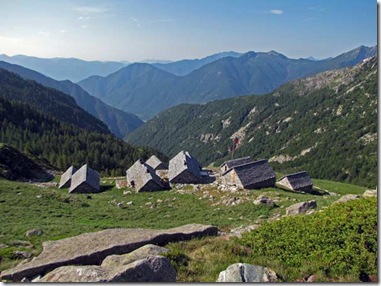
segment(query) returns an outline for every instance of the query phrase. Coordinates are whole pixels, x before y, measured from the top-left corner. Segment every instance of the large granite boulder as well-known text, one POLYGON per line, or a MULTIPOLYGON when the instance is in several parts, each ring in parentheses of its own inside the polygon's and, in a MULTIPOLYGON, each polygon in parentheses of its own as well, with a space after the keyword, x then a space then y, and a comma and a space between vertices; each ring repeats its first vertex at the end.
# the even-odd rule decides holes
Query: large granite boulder
POLYGON ((315 200, 310 200, 312 201, 303 202, 291 205, 286 210, 286 215, 295 215, 305 213, 309 210, 317 207, 317 204, 315 200))
POLYGON ((276 273, 272 270, 268 268, 261 266, 254 265, 243 263, 238 263, 230 265, 225 271, 220 272, 219 276, 216 282, 273 282, 277 282, 277 277, 276 273))
POLYGON ((43 277, 39 282, 69 282, 73 283, 80 282, 176 282, 176 271, 168 258, 160 256, 151 256, 146 258, 140 259, 127 264, 122 264, 116 267, 105 267, 92 265, 90 266, 65 266, 57 268, 43 277))
POLYGON ((170 242, 182 241, 209 235, 217 235, 218 231, 216 227, 208 225, 191 224, 175 228, 163 230, 135 228, 137 229, 109 229, 96 232, 82 234, 74 237, 43 243, 43 250, 41 254, 33 260, 29 262, 11 269, 3 271, 0 276, 0 279, 5 280, 19 281, 25 277, 33 277, 37 275, 43 275, 61 266, 72 265, 100 265, 107 256, 115 254, 126 254, 147 244, 151 244, 164 245, 170 242))
POLYGON ((367 190, 363 193, 363 197, 373 197, 377 196, 377 190, 367 190))
POLYGON ((169 250, 169 249, 155 245, 151 244, 147 244, 134 251, 133 252, 121 255, 111 255, 105 258, 102 263, 101 266, 107 268, 114 268, 120 265, 126 265, 137 260, 149 257, 150 256, 155 256, 163 254, 170 251, 169 250))
POLYGON ((335 203, 344 203, 351 200, 355 200, 360 198, 360 195, 350 194, 348 194, 341 197, 341 198, 334 202, 335 203))

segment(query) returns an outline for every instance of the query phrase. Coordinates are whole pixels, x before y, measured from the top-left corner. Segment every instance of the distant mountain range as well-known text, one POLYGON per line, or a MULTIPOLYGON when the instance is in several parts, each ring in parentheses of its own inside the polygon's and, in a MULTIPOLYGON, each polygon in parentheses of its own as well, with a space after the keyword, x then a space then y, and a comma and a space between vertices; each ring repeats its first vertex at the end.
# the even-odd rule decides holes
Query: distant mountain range
POLYGON ((153 66, 178 76, 184 76, 190 73, 195 70, 200 68, 205 65, 225 57, 232 57, 237 58, 243 54, 232 51, 230 52, 223 52, 219 53, 200 59, 187 59, 174 62, 170 63, 153 63, 153 66))
POLYGON ((52 58, 50 59, 18 55, 10 57, 3 54, 0 57, 0 61, 4 61, 10 63, 19 65, 43 74, 56 80, 65 80, 67 79, 76 82, 87 78, 93 75, 105 76, 126 66, 128 63, 114 62, 86 61, 74 58, 52 58))
POLYGON ((73 97, 78 105, 86 111, 94 116, 104 122, 113 134, 120 138, 122 138, 138 127, 143 124, 143 121, 135 115, 130 113, 126 113, 116 108, 110 106, 104 103, 99 99, 90 95, 79 86, 68 80, 62 81, 57 81, 52 79, 32 70, 16 65, 0 61, 0 68, 16 73, 25 79, 33 80, 43 85, 60 91, 73 97))
MULTIPOLYGON (((377 52, 377 47, 369 47, 361 46, 355 49, 336 57, 323 60, 291 59, 274 51, 263 53, 249 52, 237 57, 228 56, 206 64, 184 76, 177 76, 167 71, 160 69, 153 65, 138 63, 127 66, 105 77, 93 76, 80 82, 80 86, 92 95, 117 108, 137 114, 141 119, 148 119, 168 108, 183 103, 204 103, 215 100, 249 94, 263 94, 271 92, 284 83, 300 78, 310 76, 325 71, 354 65, 369 57, 374 56, 377 52)), ((170 63, 171 68, 166 70, 176 71, 176 63, 170 63)))
MULTIPOLYGON (((370 187, 377 186, 377 105, 378 101, 377 60, 376 56, 359 63, 354 67, 323 72, 311 77, 300 79, 286 84, 269 94, 258 96, 246 96, 214 101, 203 105, 183 104, 171 108, 159 114, 128 135, 126 140, 136 146, 149 146, 158 150, 171 157, 181 150, 187 150, 200 160, 203 166, 214 162, 217 166, 225 160, 251 155, 253 159, 269 159, 271 165, 280 172, 289 173, 306 170, 312 177, 350 182, 370 187), (234 153, 230 152, 235 137, 239 138, 238 148, 234 153)), ((333 59, 336 65, 349 65, 369 55, 370 49, 361 48, 333 59)), ((289 60, 280 55, 274 55, 279 64, 289 60)), ((243 55, 250 60, 256 61, 255 55, 243 55)), ((302 63, 310 64, 303 59, 302 63)), ((271 55, 261 55, 266 58, 271 55)))

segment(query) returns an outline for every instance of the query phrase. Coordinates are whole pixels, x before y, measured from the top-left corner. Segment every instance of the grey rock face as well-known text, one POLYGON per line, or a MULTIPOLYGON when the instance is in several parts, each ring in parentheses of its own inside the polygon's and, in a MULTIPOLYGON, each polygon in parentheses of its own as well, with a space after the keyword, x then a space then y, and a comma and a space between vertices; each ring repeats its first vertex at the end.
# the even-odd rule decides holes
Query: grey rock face
POLYGON ((272 270, 265 267, 254 265, 243 263, 237 263, 231 265, 225 270, 220 273, 218 278, 216 282, 277 282, 277 277, 276 273, 272 270))
POLYGON ((216 227, 209 225, 191 224, 180 227, 165 230, 145 229, 109 229, 91 233, 87 233, 72 237, 55 241, 43 243, 43 250, 41 254, 33 260, 25 264, 17 266, 15 268, 3 271, 0 276, 0 279, 19 281, 24 277, 33 277, 40 274, 44 274, 58 267, 68 265, 99 265, 107 256, 115 254, 125 254, 137 249, 142 246, 150 243, 160 245, 164 245, 170 242, 188 240, 195 237, 200 237, 210 235, 217 235, 218 231, 216 227))
POLYGON ((141 259, 146 258, 150 256, 155 256, 160 255, 169 251, 167 248, 162 247, 151 244, 147 244, 132 252, 127 254, 121 255, 111 255, 105 258, 102 263, 101 266, 103 267, 110 268, 114 267, 118 265, 126 265, 134 261, 141 259))
POLYGON ((39 282, 176 282, 176 271, 171 264, 169 259, 161 256, 151 256, 149 257, 132 262, 126 265, 120 265, 114 268, 105 267, 92 265, 93 266, 65 266, 57 268, 43 277, 39 282))
POLYGON ((291 205, 286 210, 286 215, 295 215, 305 213, 309 210, 317 207, 317 204, 315 200, 310 200, 312 201, 303 202, 291 205))

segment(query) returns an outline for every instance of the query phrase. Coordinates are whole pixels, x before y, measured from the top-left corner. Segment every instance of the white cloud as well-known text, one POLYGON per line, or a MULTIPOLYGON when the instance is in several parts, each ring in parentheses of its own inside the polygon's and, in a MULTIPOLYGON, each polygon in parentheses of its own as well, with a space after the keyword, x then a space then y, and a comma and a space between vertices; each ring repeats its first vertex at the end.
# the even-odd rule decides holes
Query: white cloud
POLYGON ((84 29, 88 28, 88 26, 86 25, 81 25, 81 28, 84 29))
POLYGON ((74 7, 73 10, 80 13, 85 15, 92 14, 101 14, 109 12, 111 9, 106 7, 96 6, 76 6, 78 7, 74 7))
POLYGON ((89 20, 90 18, 90 16, 82 16, 78 17, 78 20, 89 20))
POLYGON ((129 18, 134 22, 135 22, 138 28, 140 29, 141 27, 140 21, 138 19, 134 18, 129 18))
POLYGON ((67 30, 66 29, 62 29, 61 28, 60 33, 67 33, 67 30))
POLYGON ((270 13, 277 15, 280 15, 284 13, 284 11, 283 10, 273 9, 275 10, 271 10, 270 13))

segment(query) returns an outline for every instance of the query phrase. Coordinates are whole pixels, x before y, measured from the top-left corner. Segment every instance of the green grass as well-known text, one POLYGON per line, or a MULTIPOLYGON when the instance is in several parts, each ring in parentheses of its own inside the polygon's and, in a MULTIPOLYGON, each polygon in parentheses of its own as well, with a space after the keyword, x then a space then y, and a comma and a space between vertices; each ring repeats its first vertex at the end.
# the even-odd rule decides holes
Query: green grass
MULTIPOLYGON (((341 196, 303 194, 276 188, 248 191, 240 191, 233 193, 219 191, 210 185, 194 191, 192 186, 184 186, 182 194, 175 190, 150 193, 135 193, 132 189, 130 194, 123 195, 123 190, 114 189, 115 178, 101 178, 102 188, 106 191, 96 194, 69 194, 67 189, 61 190, 55 187, 42 188, 25 183, 13 182, 0 179, 0 215, 1 219, 0 244, 5 244, 10 247, 0 249, 0 271, 12 267, 19 262, 13 255, 14 250, 25 250, 36 256, 41 252, 43 241, 60 239, 84 233, 110 228, 151 228, 164 229, 191 223, 198 223, 216 225, 220 230, 229 232, 233 228, 250 225, 265 221, 257 218, 270 218, 279 213, 284 214, 287 206, 299 202, 313 199, 317 201, 318 210, 325 209, 341 196), (279 200, 275 208, 254 205, 253 201, 262 193, 279 200), (234 206, 221 205, 222 201, 234 197, 244 199, 244 203, 234 206), (44 231, 43 235, 34 237, 25 237, 26 230, 40 228, 44 231), (16 244, 18 240, 31 242, 32 248, 16 244), (205 194, 213 196, 213 199, 205 198, 205 194), (132 201, 133 205, 126 205, 132 201)), ((220 271, 238 260, 251 261, 248 249, 232 240, 226 240, 219 238, 208 238, 175 244, 170 244, 172 258, 178 258, 178 254, 185 253, 177 262, 179 281, 215 281, 220 271)), ((361 194, 366 188, 322 180, 312 180, 319 188, 342 195, 349 193, 361 194)), ((54 182, 58 181, 60 177, 55 177, 54 182)))

